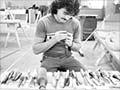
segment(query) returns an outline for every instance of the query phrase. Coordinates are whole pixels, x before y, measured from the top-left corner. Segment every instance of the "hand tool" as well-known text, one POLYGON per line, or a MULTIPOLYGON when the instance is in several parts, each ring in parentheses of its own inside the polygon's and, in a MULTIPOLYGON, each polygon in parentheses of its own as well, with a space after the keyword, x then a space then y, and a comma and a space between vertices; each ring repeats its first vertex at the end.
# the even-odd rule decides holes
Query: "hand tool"
POLYGON ((81 85, 82 84, 78 79, 75 71, 73 70, 72 69, 73 78, 75 78, 77 86, 81 85))
POLYGON ((57 88, 58 82, 60 78, 60 71, 57 71, 55 77, 56 81, 55 88, 57 88))
POLYGON ((22 73, 20 72, 16 72, 16 74, 14 78, 13 77, 13 81, 17 81, 22 75, 22 73))
POLYGON ((120 81, 120 79, 117 75, 113 74, 115 75, 112 75, 112 77, 120 81))
POLYGON ((57 88, 64 88, 64 82, 65 80, 64 73, 62 72, 59 73, 61 74, 58 82, 57 88))
POLYGON ((25 78, 24 76, 21 76, 20 79, 18 86, 19 88, 21 86, 25 78))
POLYGON ((25 74, 23 74, 20 78, 20 80, 18 84, 18 87, 25 85, 27 80, 28 80, 28 76, 25 74))
POLYGON ((6 76, 2 82, 0 83, 2 84, 6 84, 8 80, 9 80, 13 77, 14 71, 12 71, 7 75, 6 76))
POLYGON ((103 86, 105 85, 105 82, 103 81, 101 75, 100 77, 100 73, 101 72, 97 71, 95 72, 97 81, 103 86))
POLYGON ((84 84, 87 85, 93 86, 88 80, 86 76, 85 70, 84 72, 82 68, 80 71, 82 78, 83 76, 84 84))
POLYGON ((105 83, 106 84, 110 84, 110 83, 105 73, 100 70, 100 75, 105 83))
POLYGON ((30 87, 35 86, 37 77, 31 77, 29 85, 30 87))
POLYGON ((89 77, 88 71, 84 71, 85 77, 87 81, 88 84, 93 87, 95 86, 91 79, 89 77))
POLYGON ((110 73, 106 73, 106 76, 110 82, 114 85, 118 85, 110 78, 112 77, 110 73))
POLYGON ((97 81, 95 74, 94 76, 93 72, 88 72, 90 77, 90 78, 95 85, 97 86, 101 86, 101 85, 98 80, 97 81))
POLYGON ((65 73, 65 78, 64 83, 64 87, 67 86, 69 86, 70 82, 69 75, 69 71, 68 69, 65 73))
POLYGON ((44 88, 46 88, 47 82, 47 70, 45 68, 41 67, 42 68, 39 68, 35 71, 37 71, 37 84, 39 85, 39 89, 44 88))
POLYGON ((4 72, 4 74, 2 74, 0 80, 2 85, 3 84, 7 84, 5 83, 9 80, 8 79, 9 72, 4 72))

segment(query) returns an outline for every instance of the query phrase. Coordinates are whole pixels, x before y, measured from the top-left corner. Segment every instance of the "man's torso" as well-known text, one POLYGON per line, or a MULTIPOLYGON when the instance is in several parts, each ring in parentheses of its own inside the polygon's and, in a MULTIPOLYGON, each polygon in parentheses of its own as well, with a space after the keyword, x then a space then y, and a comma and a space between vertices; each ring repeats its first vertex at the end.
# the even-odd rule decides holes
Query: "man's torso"
MULTIPOLYGON (((65 31, 71 34, 72 38, 74 37, 75 29, 75 24, 73 20, 71 20, 65 23, 61 23, 57 22, 53 16, 52 15, 48 15, 46 16, 42 19, 42 20, 45 26, 46 41, 52 38, 53 36, 54 38, 55 33, 59 31, 65 31)), ((47 51, 43 54, 47 56, 52 56, 56 57, 63 56, 63 57, 67 55, 68 56, 72 55, 71 54, 71 52, 65 44, 65 41, 63 40, 57 43, 47 51)))

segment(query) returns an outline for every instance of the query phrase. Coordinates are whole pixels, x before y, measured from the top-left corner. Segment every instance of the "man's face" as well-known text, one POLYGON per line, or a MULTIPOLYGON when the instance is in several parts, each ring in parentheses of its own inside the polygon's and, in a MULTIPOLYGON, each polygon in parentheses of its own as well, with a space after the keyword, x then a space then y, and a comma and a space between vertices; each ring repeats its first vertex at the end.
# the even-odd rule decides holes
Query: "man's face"
POLYGON ((68 20, 72 19, 72 16, 70 15, 68 15, 68 13, 65 8, 60 8, 62 9, 58 9, 56 16, 57 17, 57 21, 63 23, 67 22, 68 20))

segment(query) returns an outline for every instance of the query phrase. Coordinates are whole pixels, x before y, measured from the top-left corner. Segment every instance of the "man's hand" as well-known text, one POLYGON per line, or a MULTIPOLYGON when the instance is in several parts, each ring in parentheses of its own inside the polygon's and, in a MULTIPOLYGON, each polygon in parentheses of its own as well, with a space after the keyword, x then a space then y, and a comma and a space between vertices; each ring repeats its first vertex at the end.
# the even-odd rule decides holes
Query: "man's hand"
POLYGON ((65 31, 60 31, 56 32, 54 37, 53 38, 58 42, 62 40, 66 40, 67 36, 67 32, 65 31))
POLYGON ((73 43, 73 35, 71 33, 67 33, 67 37, 65 43, 69 46, 71 47, 73 43))

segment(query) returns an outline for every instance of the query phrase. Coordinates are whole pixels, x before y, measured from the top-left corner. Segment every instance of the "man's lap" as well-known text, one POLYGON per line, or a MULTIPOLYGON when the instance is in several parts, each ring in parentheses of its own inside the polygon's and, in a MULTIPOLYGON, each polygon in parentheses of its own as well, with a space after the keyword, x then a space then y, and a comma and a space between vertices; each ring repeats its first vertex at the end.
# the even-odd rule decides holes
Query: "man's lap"
POLYGON ((43 60, 41 64, 41 67, 45 67, 47 70, 48 71, 57 71, 58 69, 63 70, 61 69, 66 70, 73 70, 78 71, 82 68, 84 68, 84 66, 77 60, 72 56, 68 57, 67 57, 60 59, 62 58, 57 57, 59 58, 47 57, 43 58, 43 60))

